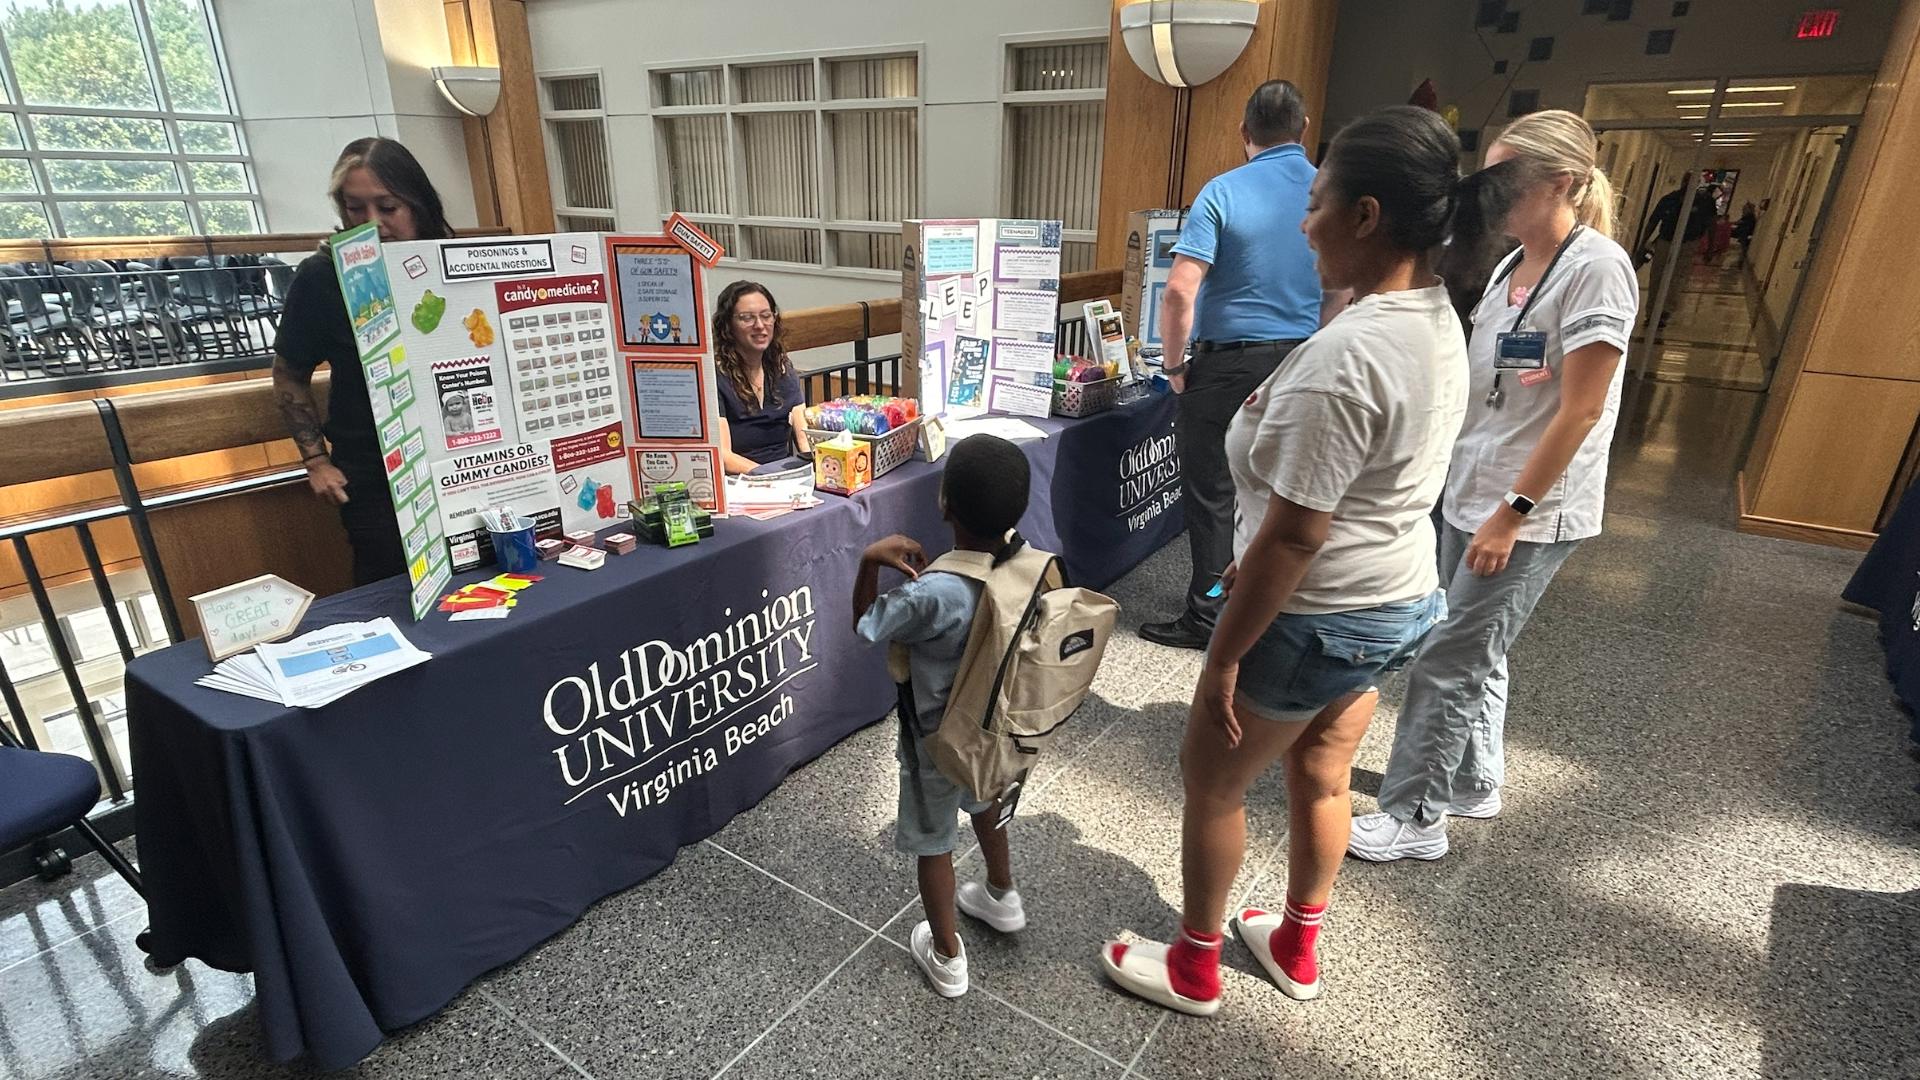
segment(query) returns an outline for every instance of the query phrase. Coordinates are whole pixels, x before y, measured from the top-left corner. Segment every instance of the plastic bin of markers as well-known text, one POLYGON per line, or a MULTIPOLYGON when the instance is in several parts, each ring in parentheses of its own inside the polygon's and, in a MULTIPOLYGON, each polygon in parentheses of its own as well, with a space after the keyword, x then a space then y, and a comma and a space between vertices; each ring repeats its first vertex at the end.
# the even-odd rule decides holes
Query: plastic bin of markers
MULTIPOLYGON (((917 445, 921 419, 916 418, 881 435, 854 434, 855 439, 869 443, 873 466, 873 478, 877 480, 881 476, 912 459, 917 445)), ((810 444, 827 442, 838 436, 839 432, 808 428, 810 444)))
POLYGON ((1116 376, 1092 382, 1077 382, 1055 379, 1053 386, 1052 412, 1057 415, 1075 418, 1090 416, 1112 409, 1117 403, 1122 379, 1116 376))

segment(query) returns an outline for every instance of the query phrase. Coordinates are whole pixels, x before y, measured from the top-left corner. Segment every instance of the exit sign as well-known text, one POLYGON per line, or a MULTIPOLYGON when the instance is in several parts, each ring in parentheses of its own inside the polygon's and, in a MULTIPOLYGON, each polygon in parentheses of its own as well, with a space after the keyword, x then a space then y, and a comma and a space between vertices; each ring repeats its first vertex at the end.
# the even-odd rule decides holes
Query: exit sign
POLYGON ((1813 40, 1831 38, 1835 31, 1840 13, 1837 9, 1808 10, 1799 19, 1796 26, 1795 37, 1801 40, 1813 40))

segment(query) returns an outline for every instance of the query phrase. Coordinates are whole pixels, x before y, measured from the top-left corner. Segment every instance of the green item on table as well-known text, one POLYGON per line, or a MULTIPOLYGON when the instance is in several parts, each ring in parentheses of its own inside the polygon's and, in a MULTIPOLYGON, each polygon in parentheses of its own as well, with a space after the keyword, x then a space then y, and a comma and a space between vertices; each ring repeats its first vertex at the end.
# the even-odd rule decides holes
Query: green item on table
POLYGON ((666 503, 663 508, 667 546, 671 548, 696 543, 701 539, 694 519, 691 505, 683 500, 676 499, 666 503))
POLYGON ((422 333, 431 333, 441 322, 447 307, 447 300, 428 289, 416 305, 411 316, 411 323, 422 333))

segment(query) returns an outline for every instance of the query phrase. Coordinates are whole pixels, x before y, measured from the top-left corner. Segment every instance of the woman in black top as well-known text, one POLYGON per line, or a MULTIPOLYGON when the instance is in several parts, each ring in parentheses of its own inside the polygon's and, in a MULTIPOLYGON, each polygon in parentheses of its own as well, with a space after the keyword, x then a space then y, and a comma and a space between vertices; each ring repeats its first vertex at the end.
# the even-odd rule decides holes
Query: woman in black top
MULTIPOLYGON (((364 584, 404 572, 405 562, 395 514, 384 472, 364 374, 328 245, 299 264, 288 290, 274 349, 272 375, 277 403, 302 457, 314 495, 338 505, 352 547, 355 584, 364 584), (312 373, 323 362, 331 367, 329 402, 324 423, 311 387, 312 373)), ((362 138, 347 145, 333 168, 329 191, 345 229, 374 220, 383 243, 452 237, 440 198, 414 156, 401 143, 385 138, 362 138)))
POLYGON ((751 281, 735 281, 720 294, 711 323, 722 417, 720 432, 726 473, 745 474, 763 465, 781 462, 795 450, 807 450, 804 417, 804 392, 783 343, 783 328, 775 301, 766 287, 751 281))

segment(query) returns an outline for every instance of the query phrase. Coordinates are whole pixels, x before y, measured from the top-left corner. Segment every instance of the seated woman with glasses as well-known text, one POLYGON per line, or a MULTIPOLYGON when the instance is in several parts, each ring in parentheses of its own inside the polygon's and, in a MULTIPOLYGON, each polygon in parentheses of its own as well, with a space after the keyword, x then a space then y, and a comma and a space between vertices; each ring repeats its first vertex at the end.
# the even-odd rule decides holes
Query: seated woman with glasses
POLYGON ((792 457, 809 449, 804 423, 804 391, 782 342, 782 326, 776 304, 769 290, 759 283, 744 280, 732 283, 721 293, 713 315, 712 333, 722 417, 720 429, 724 466, 728 474, 745 474, 770 465, 797 464, 792 457))

